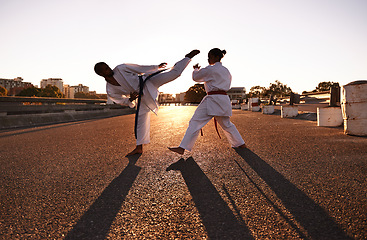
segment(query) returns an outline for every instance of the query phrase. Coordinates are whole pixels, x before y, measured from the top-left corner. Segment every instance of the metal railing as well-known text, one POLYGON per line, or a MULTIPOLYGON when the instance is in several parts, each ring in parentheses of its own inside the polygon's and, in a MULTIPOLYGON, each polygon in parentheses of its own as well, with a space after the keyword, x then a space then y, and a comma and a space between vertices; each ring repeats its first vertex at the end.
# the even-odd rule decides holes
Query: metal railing
POLYGON ((108 100, 100 99, 78 99, 56 98, 27 97, 18 97, 0 96, 0 115, 17 115, 32 114, 49 113, 53 113, 71 111, 93 111, 109 109, 127 108, 117 104, 106 104, 108 100))

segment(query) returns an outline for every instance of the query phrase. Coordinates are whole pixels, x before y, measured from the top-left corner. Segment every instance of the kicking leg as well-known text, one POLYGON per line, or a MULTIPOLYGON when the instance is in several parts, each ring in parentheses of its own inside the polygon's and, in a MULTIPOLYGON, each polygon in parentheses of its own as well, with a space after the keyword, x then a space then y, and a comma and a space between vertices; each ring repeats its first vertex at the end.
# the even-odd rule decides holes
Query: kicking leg
POLYGON ((177 62, 171 70, 161 73, 153 77, 149 80, 156 88, 158 88, 163 85, 176 79, 180 76, 191 60, 191 58, 198 54, 201 51, 197 50, 194 50, 185 56, 185 58, 177 62))

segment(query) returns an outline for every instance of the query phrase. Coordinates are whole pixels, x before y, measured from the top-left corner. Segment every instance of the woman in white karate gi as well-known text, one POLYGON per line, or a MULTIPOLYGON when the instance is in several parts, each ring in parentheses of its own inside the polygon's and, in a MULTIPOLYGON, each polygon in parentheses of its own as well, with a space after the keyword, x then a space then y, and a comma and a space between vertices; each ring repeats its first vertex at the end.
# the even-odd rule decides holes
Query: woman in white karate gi
MULTIPOLYGON (((118 104, 127 106, 134 108, 136 103, 135 99, 138 97, 139 87, 139 75, 145 74, 143 75, 145 76, 157 71, 160 68, 164 68, 167 63, 162 63, 159 65, 144 66, 133 64, 122 64, 117 66, 112 70, 105 62, 100 62, 95 65, 94 69, 97 74, 105 78, 106 82, 106 90, 107 94, 112 101, 118 104)), ((143 144, 148 144, 150 141, 150 111, 156 113, 158 109, 157 97, 159 93, 158 88, 164 84, 170 82, 179 77, 191 60, 191 58, 198 54, 199 50, 193 50, 181 60, 175 64, 173 68, 152 77, 145 82, 139 111, 136 135, 136 148, 126 156, 143 153, 143 144)))
POLYGON ((221 50, 217 48, 211 49, 208 54, 208 59, 209 65, 201 70, 198 64, 194 65, 193 80, 197 82, 203 82, 207 93, 197 108, 189 123, 189 125, 179 147, 169 148, 170 150, 180 154, 183 154, 185 150, 191 151, 198 136, 201 129, 214 117, 224 131, 224 132, 232 147, 237 148, 246 148, 245 143, 234 124, 230 121, 230 117, 232 114, 232 109, 230 100, 226 92, 230 89, 231 81, 231 75, 227 68, 224 67, 220 61, 226 52, 225 50, 221 50))

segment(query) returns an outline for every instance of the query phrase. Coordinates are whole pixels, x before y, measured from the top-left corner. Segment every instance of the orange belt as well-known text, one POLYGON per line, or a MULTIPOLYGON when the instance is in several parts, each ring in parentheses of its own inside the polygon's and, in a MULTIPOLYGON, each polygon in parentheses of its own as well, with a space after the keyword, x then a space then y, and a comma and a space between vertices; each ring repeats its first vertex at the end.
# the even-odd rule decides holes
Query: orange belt
MULTIPOLYGON (((217 121, 214 116, 214 123, 216 131, 220 139, 221 139, 220 133, 219 133, 217 125, 217 121)), ((203 136, 203 131, 204 130, 200 129, 201 133, 201 136, 203 136)))

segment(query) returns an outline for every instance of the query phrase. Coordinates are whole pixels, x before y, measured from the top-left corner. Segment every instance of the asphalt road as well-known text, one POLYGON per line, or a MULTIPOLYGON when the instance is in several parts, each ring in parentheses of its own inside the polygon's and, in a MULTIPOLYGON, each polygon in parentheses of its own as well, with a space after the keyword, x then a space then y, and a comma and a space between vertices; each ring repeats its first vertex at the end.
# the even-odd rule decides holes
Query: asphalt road
POLYGON ((212 121, 203 130, 204 136, 198 138, 194 149, 181 157, 169 151, 167 146, 176 146, 180 143, 195 107, 162 107, 158 116, 151 116, 151 143, 145 146, 143 155, 128 158, 124 155, 134 148, 133 115, 0 132, 0 171, 1 181, 0 204, 0 239, 354 239, 367 239, 367 185, 366 181, 367 163, 367 138, 344 135, 342 128, 331 128, 317 127, 316 122, 298 119, 281 119, 279 115, 265 115, 248 111, 234 110, 232 120, 238 128, 249 148, 241 151, 236 151, 230 147, 221 130, 222 139, 218 138, 212 121), (166 172, 167 167, 174 169, 166 172))

